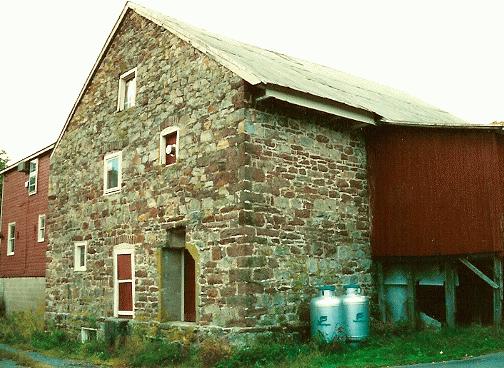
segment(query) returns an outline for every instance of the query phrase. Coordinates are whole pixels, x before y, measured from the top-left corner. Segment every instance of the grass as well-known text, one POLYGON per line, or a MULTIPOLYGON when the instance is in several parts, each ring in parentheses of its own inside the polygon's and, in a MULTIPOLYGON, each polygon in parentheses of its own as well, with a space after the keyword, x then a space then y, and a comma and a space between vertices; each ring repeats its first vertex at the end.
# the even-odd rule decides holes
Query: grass
POLYGON ((36 368, 51 368, 48 365, 41 363, 35 361, 25 355, 21 353, 8 352, 6 351, 0 350, 0 361, 3 360, 12 360, 25 367, 36 368))
MULTIPOLYGON (((297 342, 281 337, 257 338, 256 342, 244 347, 233 347, 223 338, 208 338, 199 345, 193 344, 189 341, 169 342, 161 339, 147 338, 145 331, 135 330, 125 340, 122 346, 107 346, 103 341, 94 341, 82 344, 68 336, 65 332, 55 329, 43 332, 43 324, 33 316, 19 314, 5 319, 0 319, 0 341, 26 349, 34 349, 53 356, 85 360, 99 364, 120 367, 156 367, 165 366, 185 368, 194 367, 208 368, 212 367, 223 368, 245 367, 254 368, 291 368, 318 367, 326 368, 349 367, 378 367, 458 359, 504 350, 504 329, 476 326, 435 331, 419 331, 413 332, 401 327, 374 326, 372 337, 357 348, 341 343, 326 344, 314 342, 297 342)), ((10 358, 30 367, 41 368, 45 367, 21 354, 2 352, 3 356, 11 354, 10 358)))

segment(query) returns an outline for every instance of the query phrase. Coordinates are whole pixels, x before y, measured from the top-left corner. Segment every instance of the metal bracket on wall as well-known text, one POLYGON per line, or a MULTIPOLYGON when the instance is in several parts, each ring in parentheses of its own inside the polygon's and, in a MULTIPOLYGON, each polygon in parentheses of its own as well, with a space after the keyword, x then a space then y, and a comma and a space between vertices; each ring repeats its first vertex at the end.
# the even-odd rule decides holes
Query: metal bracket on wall
POLYGON ((484 281, 493 288, 495 289, 499 289, 499 285, 486 275, 474 265, 466 258, 459 258, 459 261, 467 267, 472 271, 484 281))

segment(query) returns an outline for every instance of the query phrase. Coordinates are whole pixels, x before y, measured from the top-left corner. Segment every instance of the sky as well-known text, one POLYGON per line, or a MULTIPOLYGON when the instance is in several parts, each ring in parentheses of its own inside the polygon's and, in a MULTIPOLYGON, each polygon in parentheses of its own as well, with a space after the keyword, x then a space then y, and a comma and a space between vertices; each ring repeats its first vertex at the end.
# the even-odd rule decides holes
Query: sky
MULTIPOLYGON (((250 1, 226 0, 137 0, 136 2, 192 25, 248 43, 308 60, 396 88, 471 122, 484 123, 504 120, 504 30, 502 18, 504 4, 503 0, 379 0, 309 0, 258 0, 250 1)), ((59 0, 31 1, 13 0, 2 3, 0 14, 0 69, 3 73, 0 89, 0 150, 6 150, 11 164, 56 141, 87 77, 125 3, 119 0, 59 0)))

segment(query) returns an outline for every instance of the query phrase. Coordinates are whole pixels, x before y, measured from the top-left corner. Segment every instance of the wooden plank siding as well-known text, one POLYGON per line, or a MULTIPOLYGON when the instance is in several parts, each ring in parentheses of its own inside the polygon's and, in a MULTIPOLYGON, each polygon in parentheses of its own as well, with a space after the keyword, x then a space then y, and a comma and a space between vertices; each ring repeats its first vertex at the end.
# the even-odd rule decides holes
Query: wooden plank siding
POLYGON ((48 202, 49 156, 52 151, 47 151, 39 155, 37 193, 30 196, 24 182, 28 180, 28 174, 18 171, 14 168, 4 173, 4 188, 2 210, 1 230, 3 237, 0 242, 0 277, 45 277, 46 253, 48 236, 47 229, 47 217, 45 238, 43 242, 37 242, 37 236, 38 218, 40 214, 47 214, 48 202), (7 256, 7 247, 8 225, 11 221, 16 223, 15 255, 7 256))
POLYGON ((371 241, 373 257, 408 256, 437 256, 501 252, 503 241, 501 225, 503 218, 503 197, 504 137, 494 132, 481 130, 437 129, 400 127, 384 127, 368 131, 367 137, 368 169, 372 225, 371 241))

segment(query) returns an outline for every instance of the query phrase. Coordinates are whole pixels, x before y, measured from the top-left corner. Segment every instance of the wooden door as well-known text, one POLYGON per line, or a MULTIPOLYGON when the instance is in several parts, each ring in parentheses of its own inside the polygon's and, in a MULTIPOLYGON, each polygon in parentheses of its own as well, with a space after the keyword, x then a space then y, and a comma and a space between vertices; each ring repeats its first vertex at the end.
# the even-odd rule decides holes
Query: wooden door
POLYGON ((194 322, 196 319, 196 310, 195 301, 196 297, 195 284, 195 263, 194 259, 186 249, 184 252, 184 321, 189 321, 194 322))

